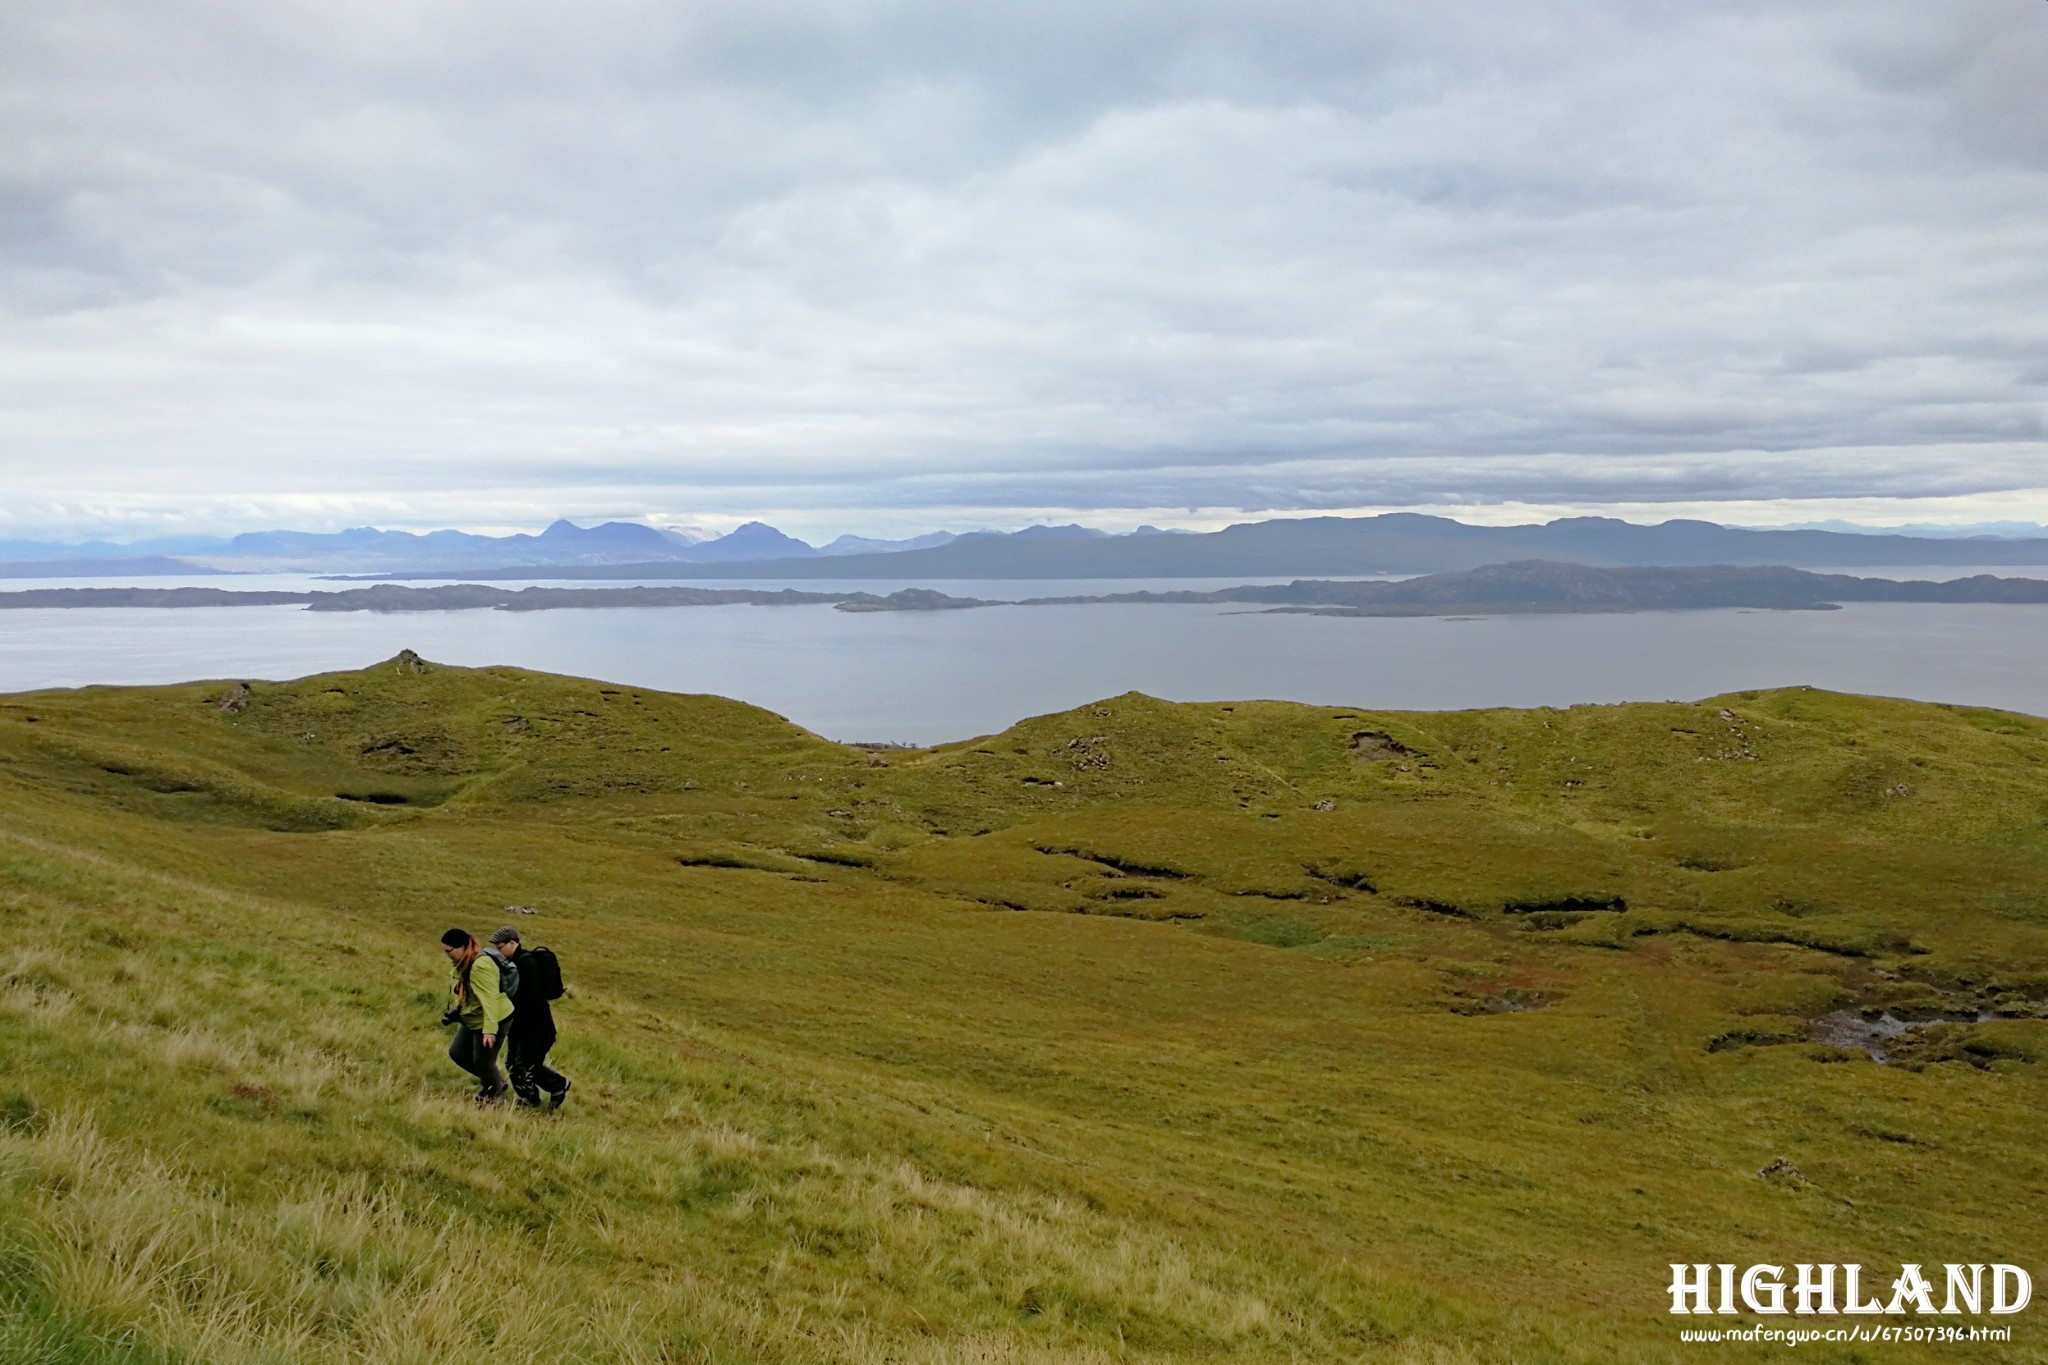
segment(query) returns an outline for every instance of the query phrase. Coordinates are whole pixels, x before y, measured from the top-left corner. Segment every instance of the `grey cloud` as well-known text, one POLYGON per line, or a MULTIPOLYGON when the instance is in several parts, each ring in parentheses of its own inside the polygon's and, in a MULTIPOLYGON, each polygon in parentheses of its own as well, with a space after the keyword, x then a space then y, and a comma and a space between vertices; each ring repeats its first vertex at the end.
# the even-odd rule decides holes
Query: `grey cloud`
POLYGON ((1422 7, 1384 3, 799 3, 289 3, 106 0, 0 14, 0 466, 22 506, 236 491, 354 498, 604 486, 675 500, 759 490, 778 505, 1347 506, 1409 502, 1914 497, 2048 486, 2039 356, 2048 352, 2047 7, 2010 0, 1738 3, 1698 10, 1626 0, 1422 7))

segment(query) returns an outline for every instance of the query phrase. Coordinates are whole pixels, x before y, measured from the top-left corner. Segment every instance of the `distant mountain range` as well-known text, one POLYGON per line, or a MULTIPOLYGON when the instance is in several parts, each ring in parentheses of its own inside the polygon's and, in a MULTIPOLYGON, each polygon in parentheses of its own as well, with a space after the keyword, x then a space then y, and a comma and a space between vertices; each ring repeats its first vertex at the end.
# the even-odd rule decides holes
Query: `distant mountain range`
MULTIPOLYGON (((1016 539, 1028 542, 1068 542, 1110 538, 1111 533, 1078 525, 1029 527, 1019 531, 934 532, 896 541, 848 535, 815 547, 762 522, 750 522, 721 537, 612 521, 586 528, 560 519, 537 535, 488 536, 450 530, 421 534, 364 527, 333 533, 271 531, 247 533, 228 538, 160 538, 125 544, 102 542, 68 543, 0 539, 0 577, 156 576, 200 572, 290 572, 472 576, 481 570, 628 570, 637 577, 640 566, 652 564, 665 573, 674 567, 840 558, 932 549, 962 540, 1016 539)), ((1145 526, 1132 536, 1182 535, 1145 526)))
MULTIPOLYGON (((136 559, 183 561, 185 565, 236 571, 383 571, 438 568, 590 566, 647 561, 705 563, 818 555, 822 552, 763 523, 747 523, 724 537, 704 538, 634 523, 610 522, 587 528, 559 519, 537 535, 485 536, 447 529, 423 534, 362 527, 335 533, 265 531, 212 540, 178 539, 144 541, 125 546, 104 544, 60 545, 41 542, 0 541, 0 560, 24 563, 57 561, 115 566, 111 572, 133 573, 136 559)), ((834 553, 868 553, 891 542, 860 541, 834 553)), ((925 537, 918 545, 941 543, 925 537)))
MULTIPOLYGON (((1571 518, 1540 525, 1489 527, 1415 514, 1390 514, 1366 518, 1307 518, 1244 523, 1211 533, 1112 536, 1079 528, 1037 528, 1009 535, 972 534, 935 547, 843 556, 824 561, 815 556, 717 563, 648 563, 567 568, 541 575, 520 568, 460 575, 473 578, 809 578, 931 580, 1414 574, 1452 572, 1515 560, 1642 566, 1779 565, 1812 569, 1908 565, 2048 565, 2048 538, 1961 540, 1797 530, 1749 530, 1696 521, 1671 521, 1649 527, 1607 518, 1571 518)), ((452 577, 442 573, 409 573, 410 578, 452 577)))
POLYGON ((230 538, 166 538, 119 545, 102 542, 72 544, 0 539, 0 574, 15 577, 87 576, 186 573, 210 570, 236 572, 373 572, 595 566, 649 562, 693 564, 853 555, 938 546, 956 538, 947 531, 896 541, 847 536, 817 548, 760 522, 750 522, 723 536, 708 537, 632 523, 608 522, 588 529, 560 519, 537 535, 486 536, 450 530, 420 534, 363 527, 335 533, 272 531, 247 533, 230 538))
POLYGON ((1832 568, 1914 565, 2048 565, 2048 536, 1962 538, 1811 529, 1753 530, 1685 520, 1643 526, 1608 518, 1570 518, 1539 525, 1475 526, 1435 516, 1391 514, 1364 518, 1319 517, 1243 523, 1212 533, 1165 532, 1149 526, 1124 535, 1078 525, 1029 527, 1015 532, 940 532, 898 541, 845 536, 819 548, 757 521, 714 539, 622 521, 583 528, 563 519, 537 535, 485 536, 450 530, 422 534, 361 528, 336 533, 254 532, 220 540, 164 539, 122 545, 0 541, 0 577, 155 575, 199 571, 332 573, 415 579, 688 579, 747 578, 930 579, 1179 577, 1414 574, 1452 572, 1513 560, 1644 566, 1755 565, 1832 568))

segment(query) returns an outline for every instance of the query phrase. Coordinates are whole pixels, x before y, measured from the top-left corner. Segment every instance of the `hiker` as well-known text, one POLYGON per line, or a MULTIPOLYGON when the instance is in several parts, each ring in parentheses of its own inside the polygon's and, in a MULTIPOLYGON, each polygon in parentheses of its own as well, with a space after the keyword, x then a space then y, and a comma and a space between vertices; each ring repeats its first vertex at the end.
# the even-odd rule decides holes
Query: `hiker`
POLYGON ((513 1004, 501 988, 501 955, 480 946, 472 935, 458 928, 450 928, 440 939, 442 950, 454 968, 451 987, 454 1002, 441 1021, 460 1025, 448 1052, 451 1060, 478 1080, 480 1088, 476 1098, 479 1105, 500 1103, 508 1085, 497 1063, 506 1020, 513 1012, 513 1004))
POLYGON ((505 926, 491 935, 490 944, 514 965, 513 1014, 507 1047, 507 1066, 518 1103, 524 1107, 540 1108, 540 1092, 548 1091, 551 1109, 561 1109, 570 1088, 570 1080, 546 1065, 546 1058, 557 1037, 550 1004, 565 992, 554 952, 543 946, 523 951, 516 928, 505 926))

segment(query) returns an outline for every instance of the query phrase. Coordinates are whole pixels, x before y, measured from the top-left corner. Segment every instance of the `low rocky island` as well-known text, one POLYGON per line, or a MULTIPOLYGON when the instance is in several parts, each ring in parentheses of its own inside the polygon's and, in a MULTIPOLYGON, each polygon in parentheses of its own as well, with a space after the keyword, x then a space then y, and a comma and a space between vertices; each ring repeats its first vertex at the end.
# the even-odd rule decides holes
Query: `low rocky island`
POLYGON ((1525 561, 1400 580, 1299 580, 1283 585, 1249 585, 1204 592, 1138 592, 1101 596, 1034 599, 1031 604, 1098 602, 1273 604, 1276 610, 1358 616, 1401 616, 1590 613, 1718 609, 1829 610, 1847 602, 2048 603, 2048 580, 1982 575, 1941 582, 1860 577, 1764 566, 1643 567, 1593 566, 1546 561, 1525 561))
POLYGON ((959 597, 921 587, 886 594, 688 587, 528 588, 512 590, 471 583, 419 588, 386 583, 367 588, 299 591, 244 591, 206 587, 151 588, 137 587, 35 589, 0 594, 0 608, 183 607, 303 605, 309 611, 394 613, 485 609, 517 612, 584 608, 829 605, 846 612, 936 611, 985 607, 1120 604, 1243 604, 1280 612, 1341 616, 1399 617, 1453 615, 1569 614, 1718 609, 1831 610, 1850 602, 2048 604, 2048 580, 1981 575, 1947 581, 1899 580, 1816 573, 1780 566, 1626 567, 1528 561, 1399 580, 1297 580, 1286 584, 1246 585, 1206 591, 1147 591, 1005 600, 959 597))

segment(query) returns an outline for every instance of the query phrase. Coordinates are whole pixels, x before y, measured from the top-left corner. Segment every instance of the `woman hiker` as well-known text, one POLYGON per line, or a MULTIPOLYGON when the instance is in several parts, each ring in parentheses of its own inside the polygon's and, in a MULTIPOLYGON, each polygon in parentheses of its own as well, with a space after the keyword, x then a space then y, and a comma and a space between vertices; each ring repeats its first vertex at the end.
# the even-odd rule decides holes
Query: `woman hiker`
POLYGON ((559 966, 551 950, 543 946, 522 952, 517 929, 506 925, 491 935, 490 945, 515 965, 517 978, 512 998, 515 1011, 506 1052, 512 1087, 521 1106, 538 1108, 543 1089, 549 1094, 551 1109, 561 1109, 570 1088, 570 1080, 546 1065, 546 1057, 557 1039, 550 1003, 564 994, 559 966))
POLYGON ((498 1066, 499 1047, 506 1021, 513 1012, 513 1005, 500 987, 499 959, 464 930, 451 928, 440 939, 442 950, 453 967, 451 992, 455 1002, 442 1020, 460 1024, 449 1051, 450 1059, 478 1080, 480 1088, 476 1098, 479 1105, 500 1103, 508 1085, 498 1066))

